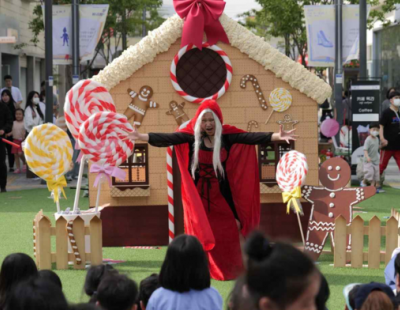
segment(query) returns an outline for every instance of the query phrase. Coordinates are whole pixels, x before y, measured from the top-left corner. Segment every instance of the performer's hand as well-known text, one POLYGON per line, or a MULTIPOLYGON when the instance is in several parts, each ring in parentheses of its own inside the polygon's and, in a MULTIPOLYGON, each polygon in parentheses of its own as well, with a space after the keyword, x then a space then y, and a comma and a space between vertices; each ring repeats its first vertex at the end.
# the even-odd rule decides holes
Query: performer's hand
POLYGON ((283 132, 283 127, 281 124, 280 127, 279 133, 274 133, 272 136, 272 141, 284 140, 285 141, 289 144, 291 139, 292 140, 295 141, 298 136, 299 135, 295 135, 295 133, 296 129, 291 130, 286 132, 284 130, 283 132))

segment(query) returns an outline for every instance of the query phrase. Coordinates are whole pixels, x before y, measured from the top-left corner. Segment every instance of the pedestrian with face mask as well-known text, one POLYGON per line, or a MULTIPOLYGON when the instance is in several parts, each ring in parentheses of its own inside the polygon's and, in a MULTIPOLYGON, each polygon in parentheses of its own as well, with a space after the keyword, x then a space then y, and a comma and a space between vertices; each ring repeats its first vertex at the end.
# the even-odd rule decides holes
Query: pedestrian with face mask
POLYGON ((386 168, 391 157, 394 157, 398 166, 400 171, 400 118, 399 114, 400 100, 400 92, 395 91, 389 95, 389 99, 391 104, 389 108, 384 111, 383 112, 380 119, 380 130, 379 134, 382 148, 380 162, 380 176, 386 168))
POLYGON ((44 120, 44 113, 41 108, 40 105, 39 93, 35 91, 31 91, 28 95, 26 105, 24 121, 24 125, 27 132, 28 134, 33 128, 34 127, 43 124, 44 120))

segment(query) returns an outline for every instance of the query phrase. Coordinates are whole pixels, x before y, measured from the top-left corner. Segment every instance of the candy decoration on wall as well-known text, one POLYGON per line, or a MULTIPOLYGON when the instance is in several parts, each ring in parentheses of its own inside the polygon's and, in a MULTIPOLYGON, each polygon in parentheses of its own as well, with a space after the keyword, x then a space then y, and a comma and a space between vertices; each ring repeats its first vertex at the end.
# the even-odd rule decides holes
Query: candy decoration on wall
POLYGON ((91 167, 90 172, 98 174, 94 182, 94 186, 98 188, 95 212, 97 213, 99 202, 101 182, 103 178, 106 178, 111 188, 111 176, 121 179, 125 179, 126 172, 118 167, 133 153, 134 143, 128 138, 128 134, 134 132, 133 128, 129 123, 126 117, 123 115, 111 112, 100 112, 93 115, 88 119, 84 123, 81 127, 78 139, 79 145, 84 155, 94 163, 91 167))
POLYGON ((290 108, 290 107, 292 103, 292 96, 289 91, 283 88, 275 88, 270 94, 269 98, 269 102, 273 110, 270 114, 265 123, 266 124, 267 124, 274 111, 279 112, 283 112, 290 108))
POLYGON ((283 127, 283 131, 286 132, 293 130, 295 125, 299 123, 300 122, 296 120, 292 120, 291 116, 288 114, 286 114, 283 120, 277 121, 277 123, 283 127))
POLYGON ((73 252, 76 262, 77 265, 79 265, 83 262, 82 261, 77 244, 76 243, 75 237, 73 231, 73 220, 69 220, 67 226, 67 230, 68 238, 70 242, 71 248, 73 252))
MULTIPOLYGON (((339 157, 335 157, 325 161, 321 166, 319 173, 319 177, 322 187, 310 186, 304 186, 302 190, 303 198, 310 202, 312 206, 307 233, 305 250, 316 260, 321 253, 329 233, 333 241, 333 235, 335 228, 335 218, 341 214, 346 220, 348 225, 351 223, 353 216, 353 206, 358 203, 373 196, 376 192, 376 188, 372 186, 360 188, 352 187, 346 187, 350 180, 351 176, 351 169, 347 162, 339 157)), ((351 239, 348 240, 348 249, 351 249, 351 239)))
POLYGON ((226 79, 224 84, 218 92, 211 96, 204 98, 198 98, 190 95, 185 92, 178 83, 176 75, 176 68, 179 61, 182 56, 188 51, 189 51, 197 46, 190 44, 181 48, 175 56, 171 64, 170 72, 170 76, 172 84, 177 93, 181 96, 187 101, 200 104, 204 101, 210 99, 216 100, 225 94, 229 87, 231 83, 233 70, 232 65, 228 56, 222 49, 215 45, 211 45, 207 43, 203 43, 203 48, 208 48, 219 54, 225 63, 226 71, 227 69, 226 79))
POLYGON ((244 89, 246 88, 246 84, 247 82, 251 82, 260 105, 262 109, 267 110, 268 106, 261 88, 257 79, 254 75, 246 75, 241 78, 240 87, 244 89))
POLYGON ((175 236, 174 214, 174 202, 173 175, 173 161, 172 157, 173 151, 173 146, 171 146, 167 148, 167 153, 166 157, 167 163, 167 174, 168 196, 168 216, 169 238, 169 243, 170 241, 171 243, 175 236))
POLYGON ((320 128, 321 133, 325 136, 329 138, 332 138, 333 143, 336 149, 337 148, 338 148, 337 142, 335 136, 339 131, 340 124, 334 119, 328 118, 321 123, 320 128))
POLYGON ((301 186, 304 185, 308 171, 308 166, 306 156, 300 152, 294 151, 289 151, 281 157, 276 170, 276 178, 278 185, 282 191, 283 202, 287 204, 287 213, 289 213, 291 207, 296 214, 297 214, 300 230, 303 242, 305 245, 305 241, 300 219, 299 214, 303 215, 303 212, 300 201, 301 195, 301 186))
POLYGON ((255 126, 253 127, 258 128, 258 122, 254 120, 252 120, 248 122, 248 124, 247 131, 250 132, 251 132, 252 126, 255 126))
POLYGON ((147 111, 147 109, 152 108, 158 108, 159 106, 155 101, 150 100, 154 94, 153 89, 149 86, 146 85, 141 87, 138 94, 130 88, 127 90, 132 99, 130 103, 124 113, 128 120, 133 119, 133 123, 137 129, 140 127, 147 111))
POLYGON ((64 108, 64 114, 67 126, 74 138, 78 140, 80 126, 92 115, 98 112, 107 111, 116 112, 115 106, 112 97, 106 88, 97 82, 90 80, 81 80, 69 90, 66 96, 64 108))
POLYGON ((176 121, 179 126, 181 125, 190 119, 184 111, 183 109, 185 105, 185 102, 183 102, 179 104, 175 101, 171 101, 169 104, 170 108, 170 110, 166 112, 166 115, 173 115, 176 121))
POLYGON ((174 0, 173 3, 176 13, 184 20, 181 43, 181 46, 185 46, 192 43, 200 49, 202 48, 203 33, 205 32, 207 38, 207 42, 212 45, 217 43, 219 40, 229 45, 229 40, 219 20, 219 19, 223 12, 226 4, 223 0, 174 0))
POLYGON ((72 160, 73 149, 69 138, 66 132, 65 132, 54 124, 47 123, 33 128, 33 129, 29 134, 25 142, 24 150, 26 161, 30 169, 39 177, 47 181, 48 189, 54 193, 54 200, 57 205, 57 211, 60 212, 59 199, 59 191, 61 191, 65 198, 65 193, 63 189, 67 184, 65 179, 64 174, 69 171, 72 160))

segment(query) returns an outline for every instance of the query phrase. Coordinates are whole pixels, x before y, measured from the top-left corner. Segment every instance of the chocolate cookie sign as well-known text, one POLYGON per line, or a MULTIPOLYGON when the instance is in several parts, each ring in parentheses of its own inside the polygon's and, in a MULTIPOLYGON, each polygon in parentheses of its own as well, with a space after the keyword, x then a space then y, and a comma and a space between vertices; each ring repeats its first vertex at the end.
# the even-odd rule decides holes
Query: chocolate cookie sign
MULTIPOLYGON (((353 215, 353 206, 358 203, 374 195, 376 191, 375 187, 371 186, 362 188, 346 188, 351 176, 351 171, 349 166, 346 161, 338 157, 335 157, 324 162, 319 171, 319 177, 323 187, 304 186, 302 190, 303 198, 309 201, 312 205, 306 240, 305 251, 309 253, 316 261, 321 253, 329 233, 333 242, 333 235, 335 228, 335 218, 341 215, 345 218, 348 224, 351 223, 353 215)), ((351 249, 351 236, 348 242, 348 249, 351 249)))
POLYGON ((185 102, 183 102, 179 104, 175 101, 171 101, 169 104, 170 108, 170 110, 165 113, 168 115, 173 115, 178 125, 182 125, 185 122, 189 120, 189 118, 186 114, 183 109, 185 104, 185 102))
POLYGON ((123 114, 129 119, 133 118, 133 123, 137 128, 140 127, 144 117, 148 108, 159 108, 156 102, 150 100, 154 94, 153 89, 149 86, 144 86, 140 88, 139 94, 129 88, 128 90, 127 90, 132 99, 128 107, 123 114), (137 97, 137 100, 134 99, 137 97))

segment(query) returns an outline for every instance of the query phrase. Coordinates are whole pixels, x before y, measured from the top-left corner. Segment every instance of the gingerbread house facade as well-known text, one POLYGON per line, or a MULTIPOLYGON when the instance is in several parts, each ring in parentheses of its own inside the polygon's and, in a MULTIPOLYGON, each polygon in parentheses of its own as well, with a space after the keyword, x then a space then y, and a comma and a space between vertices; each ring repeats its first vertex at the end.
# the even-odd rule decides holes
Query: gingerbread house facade
MULTIPOLYGON (((268 132, 279 131, 279 121, 295 127, 300 138, 291 145, 277 144, 270 146, 257 146, 258 150, 261 180, 260 184, 262 216, 261 226, 271 235, 279 235, 282 229, 290 233, 292 225, 294 234, 298 234, 294 216, 286 215, 281 193, 274 179, 275 167, 281 155, 291 148, 306 154, 309 167, 307 185, 318 185, 318 134, 317 103, 322 103, 331 93, 331 87, 316 76, 271 47, 265 41, 225 15, 221 16, 220 21, 231 44, 217 43, 218 50, 223 52, 210 51, 206 46, 200 53, 209 52, 201 66, 196 69, 196 61, 185 65, 179 63, 187 52, 180 47, 183 22, 177 15, 170 18, 162 25, 129 49, 92 79, 109 88, 119 114, 129 112, 129 105, 136 101, 134 112, 140 116, 139 132, 175 132, 179 123, 194 116, 199 104, 193 98, 201 98, 215 93, 224 117, 224 122, 245 130, 268 132), (292 100, 290 108, 281 113, 273 111, 268 101, 271 92, 278 88, 291 92, 292 100), (214 81, 216 87, 189 87, 207 82, 201 72, 209 71, 215 66, 207 80, 220 73, 221 59, 225 57, 225 75, 214 81), (178 93, 176 84, 192 79, 178 93)), ((100 204, 111 203, 102 213, 104 245, 164 245, 168 243, 169 230, 168 219, 168 201, 171 209, 171 198, 168 192, 167 167, 166 149, 153 147, 140 141, 136 144, 133 157, 120 167, 128 171, 126 180, 113 180, 113 187, 103 184, 101 189, 100 204)), ((183 224, 179 172, 172 162, 175 227, 175 234, 183 232, 183 224)), ((93 188, 94 176, 90 175, 90 206, 94 206, 97 189, 93 188)), ((307 214, 304 218, 304 226, 308 221, 307 214)))

